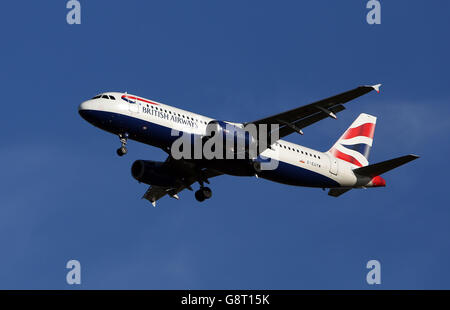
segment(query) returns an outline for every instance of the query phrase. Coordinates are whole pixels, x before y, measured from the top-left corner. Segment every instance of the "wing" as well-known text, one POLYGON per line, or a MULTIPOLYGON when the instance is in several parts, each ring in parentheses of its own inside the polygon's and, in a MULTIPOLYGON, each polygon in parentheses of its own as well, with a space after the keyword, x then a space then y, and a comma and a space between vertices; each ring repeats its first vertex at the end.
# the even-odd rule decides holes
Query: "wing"
MULTIPOLYGON (((191 185, 197 182, 204 182, 209 183, 208 179, 223 174, 215 170, 209 169, 204 169, 198 171, 194 173, 190 176, 184 178, 182 184, 176 187, 170 187, 150 186, 143 196, 142 198, 150 201, 155 208, 156 204, 156 201, 167 195, 175 199, 179 199, 178 194, 182 191, 187 188, 192 191, 191 185)), ((167 164, 175 164, 168 158, 166 161, 167 164)), ((180 162, 177 162, 176 165, 180 166, 180 162)), ((189 169, 193 166, 189 165, 189 169)))
POLYGON ((303 106, 281 113, 255 121, 247 123, 246 124, 252 123, 256 125, 263 124, 279 124, 279 138, 282 138, 294 132, 297 132, 303 134, 302 129, 325 118, 329 117, 336 118, 335 114, 345 109, 344 104, 374 90, 379 91, 380 84, 372 86, 361 86, 343 93, 303 106))

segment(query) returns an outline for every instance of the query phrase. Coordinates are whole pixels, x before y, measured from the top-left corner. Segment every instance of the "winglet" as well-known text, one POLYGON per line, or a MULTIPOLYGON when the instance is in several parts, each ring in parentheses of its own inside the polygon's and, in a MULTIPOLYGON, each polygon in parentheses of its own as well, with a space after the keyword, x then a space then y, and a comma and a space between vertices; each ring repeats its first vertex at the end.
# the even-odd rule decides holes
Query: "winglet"
POLYGON ((373 85, 372 88, 378 93, 380 93, 380 86, 383 84, 375 84, 377 85, 373 85))

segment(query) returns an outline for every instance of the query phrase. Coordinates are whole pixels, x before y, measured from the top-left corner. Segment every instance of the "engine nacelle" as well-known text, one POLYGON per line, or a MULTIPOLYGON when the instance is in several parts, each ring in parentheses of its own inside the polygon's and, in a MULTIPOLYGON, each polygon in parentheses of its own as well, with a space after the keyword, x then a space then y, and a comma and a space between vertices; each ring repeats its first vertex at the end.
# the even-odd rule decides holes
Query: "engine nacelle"
POLYGON ((173 187, 177 186, 178 181, 172 170, 167 167, 164 162, 160 162, 145 160, 138 160, 133 163, 131 168, 131 172, 133 177, 140 182, 150 185, 165 187, 173 187))
POLYGON ((209 139, 213 137, 218 137, 222 145, 222 149, 226 152, 231 152, 232 154, 247 153, 251 147, 256 145, 257 141, 253 136, 257 137, 256 132, 252 133, 245 129, 235 125, 222 121, 214 120, 208 123, 206 131, 206 138, 209 139))

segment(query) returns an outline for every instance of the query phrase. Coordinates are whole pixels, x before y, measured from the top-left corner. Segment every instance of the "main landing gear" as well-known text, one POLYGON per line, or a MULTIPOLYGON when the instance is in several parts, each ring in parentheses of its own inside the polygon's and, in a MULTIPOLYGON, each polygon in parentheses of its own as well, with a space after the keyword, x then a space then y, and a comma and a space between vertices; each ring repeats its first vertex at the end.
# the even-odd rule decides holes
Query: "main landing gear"
POLYGON ((211 198, 212 194, 212 192, 210 188, 208 187, 203 187, 203 185, 200 189, 195 192, 195 197, 197 201, 201 202, 207 199, 211 198))
POLYGON ((121 143, 121 147, 116 151, 119 156, 122 156, 126 154, 127 153, 127 149, 126 147, 128 135, 127 133, 123 134, 119 134, 120 141, 121 143))

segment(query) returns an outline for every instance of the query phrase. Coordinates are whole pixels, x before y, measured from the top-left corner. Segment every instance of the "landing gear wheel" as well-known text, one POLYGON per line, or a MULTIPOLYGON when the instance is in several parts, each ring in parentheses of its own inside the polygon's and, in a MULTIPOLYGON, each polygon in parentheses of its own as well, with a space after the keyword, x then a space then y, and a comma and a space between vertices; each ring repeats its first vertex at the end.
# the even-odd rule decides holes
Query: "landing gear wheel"
POLYGON ((116 151, 119 156, 122 156, 126 154, 127 153, 127 149, 126 147, 128 135, 127 133, 123 134, 119 134, 120 141, 121 143, 121 147, 116 151))
POLYGON ((212 192, 210 188, 208 187, 203 187, 201 190, 205 199, 208 199, 212 197, 212 192))
POLYGON ((201 190, 199 190, 195 192, 195 197, 197 201, 201 202, 205 200, 205 196, 204 198, 203 193, 201 190))
POLYGON ((206 187, 202 187, 202 188, 195 192, 195 197, 197 200, 197 201, 201 202, 212 197, 212 192, 210 188, 206 187))
POLYGON ((123 146, 124 147, 119 147, 121 148, 117 149, 117 154, 120 156, 122 156, 126 154, 127 152, 127 148, 123 146))

